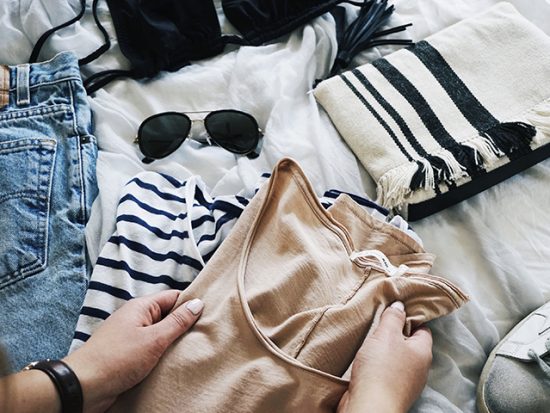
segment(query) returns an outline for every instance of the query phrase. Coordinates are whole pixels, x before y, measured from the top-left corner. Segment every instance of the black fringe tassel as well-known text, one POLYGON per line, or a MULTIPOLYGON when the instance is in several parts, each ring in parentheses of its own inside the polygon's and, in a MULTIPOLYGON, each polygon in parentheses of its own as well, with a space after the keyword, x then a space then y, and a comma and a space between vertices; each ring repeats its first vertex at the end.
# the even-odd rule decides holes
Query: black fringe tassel
MULTIPOLYGON (((466 169, 466 173, 471 177, 475 177, 481 172, 483 171, 483 165, 480 158, 476 151, 472 148, 468 146, 462 145, 457 145, 457 149, 454 155, 458 162, 466 169), (475 162, 479 160, 481 162, 475 162)), ((453 181, 449 179, 448 182, 453 181)))
MULTIPOLYGON (((490 138, 496 147, 506 155, 521 155, 531 151, 530 145, 537 132, 536 128, 529 124, 522 122, 508 122, 504 123, 499 123, 481 134, 482 137, 490 138)), ((483 163, 479 153, 470 147, 461 145, 457 161, 466 168, 467 173, 473 178, 484 171, 483 163)), ((434 170, 434 179, 436 187, 444 183, 449 185, 453 183, 451 175, 451 171, 443 159, 432 155, 427 155, 426 159, 432 166, 434 170)), ((426 174, 424 170, 424 166, 422 162, 416 161, 418 167, 411 180, 410 185, 410 189, 414 191, 425 187, 426 180, 426 174)))
POLYGON ((338 45, 338 53, 329 75, 330 78, 335 75, 340 71, 348 67, 354 57, 360 52, 369 48, 377 46, 393 44, 398 45, 411 45, 413 40, 407 39, 402 39, 380 38, 384 36, 404 31, 413 24, 408 24, 384 30, 379 29, 386 24, 394 10, 394 5, 388 6, 388 0, 366 0, 362 2, 347 1, 350 3, 359 6, 360 8, 357 18, 345 29, 345 8, 341 7, 337 7, 332 13, 335 19, 338 45))
POLYGON ((500 123, 486 131, 481 135, 491 139, 497 148, 507 155, 514 154, 523 154, 531 151, 530 145, 537 132, 536 128, 532 125, 522 122, 508 122, 504 123, 500 123))
POLYGON ((416 160, 416 165, 417 163, 418 167, 416 171, 411 180, 410 187, 411 190, 416 190, 424 187, 426 180, 426 175, 424 172, 424 166, 421 162, 417 161, 416 160))
MULTIPOLYGON (((451 171, 447 164, 444 161, 444 160, 436 156, 430 155, 426 155, 425 159, 429 162, 432 167, 434 171, 434 180, 436 185, 449 181, 451 177, 451 171)), ((416 161, 418 167, 411 180, 410 187, 412 191, 419 189, 424 188, 426 181, 426 174, 424 170, 424 165, 422 162, 416 161)))

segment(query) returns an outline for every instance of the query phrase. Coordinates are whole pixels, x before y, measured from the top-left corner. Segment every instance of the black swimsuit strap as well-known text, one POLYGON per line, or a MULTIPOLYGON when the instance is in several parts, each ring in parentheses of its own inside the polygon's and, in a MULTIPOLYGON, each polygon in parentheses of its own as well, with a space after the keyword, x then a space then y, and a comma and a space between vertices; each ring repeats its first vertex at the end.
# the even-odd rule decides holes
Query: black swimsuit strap
MULTIPOLYGON (((61 29, 69 26, 80 20, 84 15, 86 8, 86 0, 80 0, 81 6, 81 10, 74 18, 43 33, 36 43, 29 59, 29 63, 33 63, 37 62, 40 53, 43 46, 52 34, 61 29)), ((104 44, 96 50, 87 56, 79 60, 79 65, 81 66, 87 64, 96 59, 104 53, 110 48, 110 41, 108 33, 99 20, 97 13, 97 5, 99 0, 94 0, 92 5, 94 19, 97 26, 103 35, 104 39, 104 44)))
MULTIPOLYGON (((137 74, 135 70, 106 70, 94 74, 85 79, 83 83, 88 95, 90 95, 117 78, 125 77, 135 79, 139 79, 143 77, 137 74)), ((221 35, 221 40, 224 44, 245 45, 249 44, 247 40, 237 35, 221 35)))
POLYGON ((237 35, 222 35, 221 39, 223 43, 227 44, 244 45, 249 45, 250 43, 245 39, 244 38, 237 35))
POLYGON ((107 70, 93 74, 86 79, 82 82, 89 96, 115 79, 122 77, 139 78, 132 70, 107 70))
POLYGON ((79 60, 79 65, 82 66, 87 64, 91 62, 96 59, 104 53, 110 49, 111 45, 110 39, 108 34, 106 30, 99 20, 97 12, 97 5, 100 0, 94 0, 92 7, 93 17, 96 25, 103 35, 104 39, 104 44, 98 48, 98 49, 87 56, 79 60))

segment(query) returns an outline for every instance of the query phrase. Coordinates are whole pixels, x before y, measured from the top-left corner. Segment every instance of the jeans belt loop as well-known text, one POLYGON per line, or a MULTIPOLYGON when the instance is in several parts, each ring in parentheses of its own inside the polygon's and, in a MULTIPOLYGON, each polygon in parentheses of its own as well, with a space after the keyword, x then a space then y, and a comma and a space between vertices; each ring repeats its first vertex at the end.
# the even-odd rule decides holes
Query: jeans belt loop
POLYGON ((4 65, 0 65, 0 109, 1 109, 9 104, 9 100, 10 78, 10 72, 8 67, 4 65))
POLYGON ((30 64, 23 64, 16 67, 17 76, 16 97, 18 106, 21 106, 30 104, 30 91, 29 82, 30 64))

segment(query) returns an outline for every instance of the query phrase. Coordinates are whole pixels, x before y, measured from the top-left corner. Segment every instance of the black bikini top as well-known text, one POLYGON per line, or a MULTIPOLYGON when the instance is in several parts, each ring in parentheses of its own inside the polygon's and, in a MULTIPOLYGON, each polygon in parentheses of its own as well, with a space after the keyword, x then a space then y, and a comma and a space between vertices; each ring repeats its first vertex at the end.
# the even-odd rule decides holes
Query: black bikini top
MULTIPOLYGON (((363 22, 368 25, 371 40, 379 34, 378 28, 386 22, 394 7, 387 7, 387 0, 367 0, 360 2, 345 0, 221 0, 225 16, 242 36, 222 35, 215 5, 212 0, 107 0, 121 50, 131 63, 131 70, 109 70, 97 73, 87 78, 84 83, 88 93, 93 93, 117 77, 130 77, 136 79, 153 77, 163 70, 174 71, 194 61, 214 56, 222 52, 227 44, 248 45, 256 46, 275 39, 288 33, 312 19, 335 9, 338 4, 346 2, 361 6, 360 16, 367 15, 363 22)), ((81 0, 82 11, 71 20, 49 30, 39 38, 31 55, 30 62, 35 63, 45 41, 56 31, 77 21, 84 15, 86 0, 81 0)), ((82 65, 91 62, 110 48, 109 36, 97 17, 97 0, 93 0, 92 10, 95 22, 105 38, 105 44, 88 56, 78 61, 82 65)), ((340 7, 334 14, 337 24, 337 35, 342 42, 346 40, 357 43, 357 33, 347 37, 344 31, 345 9, 340 7)), ((339 69, 351 60, 349 49, 343 59, 337 59, 339 69)), ((400 26, 383 34, 404 30, 406 26, 400 26)), ((396 43, 396 40, 385 39, 386 43, 396 43)), ((399 44, 412 42, 399 40, 399 44)), ((362 32, 355 27, 355 32, 362 32)))
POLYGON ((225 16, 241 34, 246 44, 257 46, 286 34, 303 25, 314 18, 331 11, 337 5, 347 0, 222 0, 222 5, 225 16))

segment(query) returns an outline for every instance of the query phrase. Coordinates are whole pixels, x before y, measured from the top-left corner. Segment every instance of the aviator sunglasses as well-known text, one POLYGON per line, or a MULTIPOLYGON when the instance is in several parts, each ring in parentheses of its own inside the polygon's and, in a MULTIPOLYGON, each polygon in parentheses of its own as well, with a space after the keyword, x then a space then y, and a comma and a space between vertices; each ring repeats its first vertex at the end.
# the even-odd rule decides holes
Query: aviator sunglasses
POLYGON ((166 112, 154 115, 144 120, 140 126, 135 140, 145 157, 142 161, 146 163, 150 163, 157 159, 164 158, 172 153, 188 138, 204 144, 217 145, 233 153, 255 158, 259 156, 260 142, 263 133, 254 117, 247 113, 238 110, 224 109, 225 110, 186 112, 166 112), (202 122, 207 133, 206 136, 191 137, 193 122, 202 122), (208 113, 203 119, 191 119, 187 114, 201 114, 208 113))

